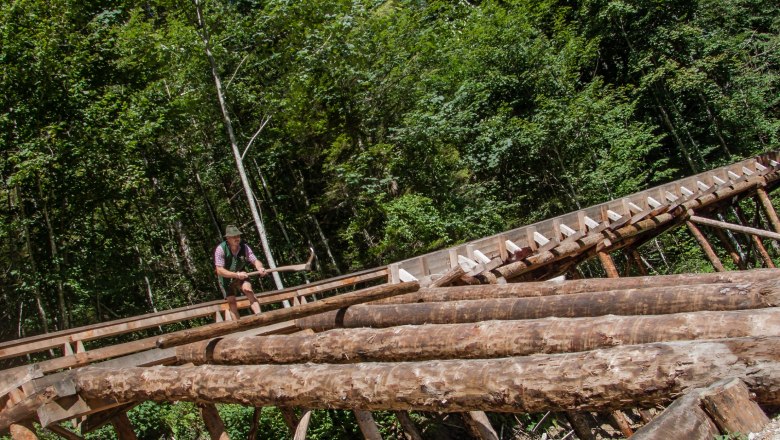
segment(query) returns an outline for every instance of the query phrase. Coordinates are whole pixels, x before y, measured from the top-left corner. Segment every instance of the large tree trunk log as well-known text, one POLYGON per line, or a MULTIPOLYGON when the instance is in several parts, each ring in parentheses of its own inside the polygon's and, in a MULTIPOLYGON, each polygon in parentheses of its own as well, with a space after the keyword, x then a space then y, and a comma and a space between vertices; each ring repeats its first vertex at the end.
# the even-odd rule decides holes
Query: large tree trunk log
POLYGON ((471 285, 447 287, 434 287, 422 288, 415 292, 372 302, 370 304, 394 304, 424 302, 442 302, 447 301, 546 296, 640 288, 655 288, 689 286, 703 284, 755 282, 780 279, 780 269, 756 269, 755 270, 700 274, 681 274, 673 275, 612 278, 598 278, 558 281, 527 282, 498 285, 471 285))
POLYGON ((516 321, 485 321, 477 323, 406 326, 377 329, 364 328, 336 329, 313 335, 246 336, 199 342, 177 347, 177 357, 180 363, 211 364, 320 363, 344 363, 386 361, 406 361, 436 359, 471 359, 529 355, 537 353, 556 353, 592 350, 614 346, 678 340, 713 339, 753 336, 780 336, 780 309, 770 308, 746 311, 701 312, 661 315, 635 316, 606 316, 586 318, 550 318, 516 321))
POLYGON ((157 347, 165 348, 199 340, 223 335, 238 331, 277 323, 338 309, 352 305, 415 291, 419 289, 419 283, 415 282, 394 284, 386 284, 368 288, 320 300, 295 307, 274 310, 263 314, 250 316, 238 320, 207 325, 162 336, 157 341, 157 347))
POLYGON ((359 305, 338 311, 296 320, 298 328, 311 328, 318 331, 341 327, 386 327, 411 324, 415 325, 473 322, 488 320, 504 320, 535 319, 549 317, 580 317, 609 315, 644 315, 677 313, 709 310, 716 311, 751 309, 775 306, 780 298, 780 281, 775 280, 749 284, 714 284, 680 287, 673 289, 632 289, 540 297, 387 305, 359 305))
POLYGON ((159 401, 199 401, 231 403, 253 406, 279 405, 324 408, 375 410, 414 410, 456 412, 473 410, 530 413, 573 410, 595 411, 665 404, 689 388, 703 387, 722 377, 741 378, 762 404, 780 404, 780 336, 662 343, 627 346, 585 352, 482 360, 453 360, 398 363, 326 364, 242 366, 216 366, 129 368, 120 369, 86 368, 77 371, 73 377, 82 398, 112 398, 121 402, 150 400, 159 401))

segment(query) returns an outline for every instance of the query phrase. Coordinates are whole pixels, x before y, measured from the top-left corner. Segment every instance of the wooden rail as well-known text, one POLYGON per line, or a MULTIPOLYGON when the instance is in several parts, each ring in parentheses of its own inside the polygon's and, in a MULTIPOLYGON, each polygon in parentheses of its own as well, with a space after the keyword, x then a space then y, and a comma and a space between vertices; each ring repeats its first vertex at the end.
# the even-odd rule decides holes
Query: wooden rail
MULTIPOLYGON (((205 317, 214 316, 217 322, 224 320, 224 316, 229 316, 228 310, 229 306, 225 300, 219 300, 206 303, 86 326, 4 342, 0 344, 0 360, 56 348, 63 348, 64 357, 85 353, 84 342, 131 333, 145 329, 205 317)), ((276 304, 286 300, 300 303, 302 297, 325 292, 387 277, 388 271, 386 267, 381 267, 281 290, 258 294, 258 302, 262 305, 276 304)), ((122 354, 126 354, 154 347, 154 341, 140 340, 118 346, 104 348, 105 356, 89 356, 92 362, 122 354)), ((249 308, 248 299, 242 297, 237 301, 239 309, 249 308)), ((56 363, 61 368, 73 365, 67 361, 56 363)))
POLYGON ((599 234, 606 229, 614 230, 673 210, 682 204, 726 189, 751 179, 755 179, 780 170, 780 152, 775 151, 640 192, 581 210, 448 248, 398 262, 390 266, 391 282, 418 280, 424 285, 457 265, 465 266, 488 265, 498 260, 505 261, 513 251, 522 249, 533 254, 553 249, 561 243, 580 239, 588 235, 599 234))

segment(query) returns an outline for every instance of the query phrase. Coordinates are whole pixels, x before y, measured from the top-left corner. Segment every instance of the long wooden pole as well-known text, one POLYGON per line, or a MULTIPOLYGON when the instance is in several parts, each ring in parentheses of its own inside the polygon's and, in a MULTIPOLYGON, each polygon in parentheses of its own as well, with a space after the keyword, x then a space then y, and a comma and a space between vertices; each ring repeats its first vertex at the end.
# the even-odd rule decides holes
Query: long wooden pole
POLYGON ((325 408, 375 410, 415 410, 457 412, 476 410, 529 413, 569 410, 601 411, 629 407, 643 407, 666 403, 689 388, 705 386, 723 377, 732 377, 744 380, 760 405, 780 405, 780 336, 662 343, 625 346, 585 352, 482 360, 453 360, 393 363, 264 365, 258 366, 137 367, 120 369, 84 368, 73 374, 79 395, 86 399, 112 398, 118 401, 200 401, 236 403, 253 407, 282 404, 313 408, 325 408))
POLYGON ((434 288, 434 287, 421 288, 416 292, 372 302, 372 304, 392 304, 503 298, 545 296, 638 288, 657 288, 687 286, 703 284, 756 282, 780 278, 780 270, 756 269, 745 271, 734 271, 718 273, 684 274, 631 277, 624 277, 616 279, 604 278, 595 278, 559 281, 546 281, 515 283, 499 285, 472 285, 434 288))
POLYGON ((726 229, 729 230, 776 240, 780 240, 780 233, 773 232, 751 227, 743 226, 702 217, 693 215, 689 220, 695 223, 722 229, 726 229))
POLYGON ((384 328, 362 328, 336 329, 312 335, 299 335, 245 336, 214 341, 204 341, 177 347, 176 354, 180 362, 198 365, 206 363, 239 365, 260 364, 386 362, 391 361, 417 361, 433 359, 456 359, 489 358, 590 350, 615 346, 678 340, 713 339, 743 336, 780 335, 780 309, 769 308, 755 310, 716 312, 709 311, 663 315, 631 316, 612 315, 586 318, 552 318, 512 321, 485 321, 477 323, 406 326, 384 328))
POLYGON ((777 214, 767 192, 764 187, 758 187, 756 191, 760 202, 773 228, 775 233, 780 233, 780 219, 777 214))
POLYGON ((632 289, 553 296, 522 298, 507 298, 487 300, 387 305, 355 305, 337 313, 326 313, 296 320, 298 328, 311 328, 318 331, 339 327, 372 327, 376 328, 410 324, 414 325, 474 322, 494 319, 501 320, 536 319, 554 316, 567 317, 601 316, 610 314, 630 315, 666 314, 710 310, 734 310, 769 307, 778 304, 780 292, 780 280, 757 283, 683 286, 674 289, 632 289))
POLYGON ((726 270, 719 258, 706 238, 693 221, 687 221, 686 224, 692 234, 704 252, 707 258, 717 272, 725 272, 726 270))
POLYGON ((396 284, 385 284, 331 297, 294 307, 274 310, 263 314, 248 316, 236 321, 231 321, 206 325, 196 328, 177 332, 162 336, 157 341, 158 348, 166 348, 208 338, 220 336, 244 329, 254 328, 339 309, 353 305, 401 294, 412 292, 419 289, 419 282, 407 282, 396 284))

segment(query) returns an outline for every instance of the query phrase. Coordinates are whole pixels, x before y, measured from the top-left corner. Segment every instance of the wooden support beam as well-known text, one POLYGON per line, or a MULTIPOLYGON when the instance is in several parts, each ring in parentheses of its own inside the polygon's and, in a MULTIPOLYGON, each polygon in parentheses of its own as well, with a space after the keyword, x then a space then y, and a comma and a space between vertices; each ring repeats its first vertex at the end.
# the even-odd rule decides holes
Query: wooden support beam
POLYGON ((353 410, 356 420, 365 440, 382 440, 382 436, 370 411, 360 410, 353 410))
POLYGON ((119 440, 136 440, 137 437, 133 429, 133 426, 126 413, 123 412, 116 415, 111 421, 111 423, 119 440))
POLYGON ((248 336, 205 342, 179 347, 179 355, 182 362, 243 365, 260 364, 385 362, 433 359, 450 359, 489 358, 573 351, 585 351, 613 346, 677 340, 712 339, 741 336, 780 335, 780 308, 741 311, 681 313, 668 315, 618 316, 612 315, 589 318, 552 318, 512 321, 487 321, 465 324, 447 324, 373 328, 336 329, 311 335, 248 336))
POLYGON ((636 289, 619 291, 593 292, 569 295, 523 298, 505 298, 488 300, 406 304, 356 305, 338 313, 328 313, 296 320, 298 328, 310 328, 319 331, 340 327, 372 327, 377 328, 411 324, 416 325, 473 322, 492 319, 504 320, 535 319, 554 316, 567 317, 601 316, 609 314, 628 315, 661 314, 689 312, 707 310, 733 310, 768 307, 778 303, 778 280, 753 284, 749 290, 745 285, 719 285, 715 291, 712 285, 682 287, 668 291, 654 291, 650 289, 636 289))
MULTIPOLYGON (((755 248, 762 260, 766 268, 775 268, 775 265, 765 247, 762 241, 758 236, 751 234, 750 237, 755 248)), ((735 211, 740 221, 744 225, 748 224, 748 222, 744 212, 739 205, 735 205, 735 211)), ((760 222, 760 214, 757 208, 755 214, 755 221, 754 225, 758 226, 760 222)))
POLYGON ((762 207, 775 233, 780 233, 780 218, 775 210, 767 192, 764 187, 759 187, 756 191, 757 194, 762 207))
POLYGON ((565 416, 577 437, 581 440, 596 440, 596 437, 593 432, 595 422, 590 414, 586 412, 565 411, 565 416))
POLYGON ((250 424, 250 429, 247 435, 247 439, 253 440, 257 438, 257 434, 259 429, 259 421, 262 414, 262 407, 255 407, 253 410, 253 415, 250 424))
POLYGON ((419 282, 405 282, 403 283, 382 285, 323 299, 296 307, 273 310, 263 314, 250 316, 236 321, 211 324, 196 328, 177 332, 162 336, 157 341, 157 347, 165 348, 199 340, 223 335, 245 329, 254 328, 277 323, 301 317, 313 315, 354 305, 415 291, 419 289, 419 282))
POLYGON ((394 413, 402 429, 407 440, 424 440, 420 432, 417 428, 414 423, 411 419, 408 412, 404 411, 395 411, 394 413))
POLYGON ((726 250, 735 266, 742 270, 747 270, 747 264, 743 260, 730 240, 722 229, 716 228, 712 228, 718 239, 726 250))
POLYGON ((312 414, 312 410, 308 409, 304 409, 302 412, 301 418, 295 426, 293 440, 305 440, 307 435, 308 428, 310 423, 312 414))
POLYGON ((498 435, 493 428, 486 414, 482 411, 469 411, 461 414, 464 422, 466 425, 473 438, 477 440, 499 440, 498 435))
POLYGON ((200 403, 198 406, 205 425, 210 436, 211 440, 229 440, 229 437, 227 433, 223 422, 215 405, 210 403, 200 403))
POLYGON ((730 230, 758 236, 775 240, 780 240, 780 233, 777 233, 756 228, 738 225, 711 219, 698 216, 692 215, 688 221, 717 228, 730 230))
POLYGON ((717 272, 725 272, 725 268, 706 238, 693 221, 687 221, 686 224, 689 230, 696 240, 704 252, 707 258, 717 272))
POLYGON ((50 386, 39 392, 33 393, 22 400, 5 408, 0 414, 0 432, 9 428, 11 424, 30 419, 35 417, 37 409, 58 397, 56 386, 50 386))
POLYGON ((58 424, 52 424, 44 428, 68 440, 83 440, 83 436, 76 434, 76 433, 65 428, 58 424))
POLYGON ((81 395, 87 398, 109 398, 121 401, 204 401, 231 403, 253 406, 276 405, 281 399, 285 404, 311 408, 349 409, 357 406, 367 411, 386 410, 414 410, 456 412, 479 410, 486 411, 536 413, 551 410, 604 411, 628 407, 644 407, 670 403, 670 398, 690 388, 703 387, 722 377, 742 378, 761 405, 777 405, 780 401, 780 377, 776 373, 780 367, 780 336, 659 343, 625 346, 585 352, 476 360, 447 360, 394 363, 263 365, 130 368, 122 369, 82 368, 73 375, 81 395))
POLYGON ((619 278, 619 274, 616 266, 614 262, 609 253, 605 252, 598 252, 597 254, 599 259, 606 273, 608 278, 619 278))

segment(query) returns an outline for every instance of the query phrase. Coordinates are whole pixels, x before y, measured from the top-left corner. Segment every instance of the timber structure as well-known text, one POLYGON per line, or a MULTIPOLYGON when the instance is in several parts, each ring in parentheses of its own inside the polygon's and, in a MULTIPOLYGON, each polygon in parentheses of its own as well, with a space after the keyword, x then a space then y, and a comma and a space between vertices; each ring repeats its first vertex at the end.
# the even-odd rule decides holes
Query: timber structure
POLYGON ((215 404, 236 403, 257 409, 276 405, 283 413, 294 439, 304 439, 312 412, 322 408, 352 410, 365 439, 381 439, 371 411, 392 411, 406 439, 425 439, 408 411, 456 414, 469 436, 479 439, 498 439, 487 413, 530 413, 556 417, 566 429, 549 437, 591 439, 607 436, 599 420, 607 420, 615 435, 645 439, 711 439, 720 435, 760 431, 768 422, 767 411, 780 405, 780 277, 769 251, 779 255, 780 223, 769 195, 780 183, 780 153, 772 152, 582 210, 381 267, 258 295, 263 311, 253 315, 245 298, 234 304, 217 301, 0 343, 0 361, 9 362, 32 354, 57 353, 39 362, 0 370, 0 430, 16 439, 36 438, 32 422, 67 439, 76 439, 105 424, 112 423, 119 439, 136 438, 126 412, 143 401, 196 401, 212 439, 228 438, 215 404), (640 247, 668 230, 685 227, 702 248, 715 272, 649 276, 640 247), (584 278, 577 266, 595 258, 608 278, 584 278), (148 329, 159 329, 154 336, 111 345, 103 341, 148 329), (717 237, 738 270, 728 272, 708 236, 717 237), (622 275, 611 255, 619 249, 625 261, 622 275), (744 216, 743 204, 748 202, 756 214, 751 222, 744 216), (739 248, 734 233, 747 238, 748 253, 739 248), (175 325, 186 330, 165 331, 175 325))

